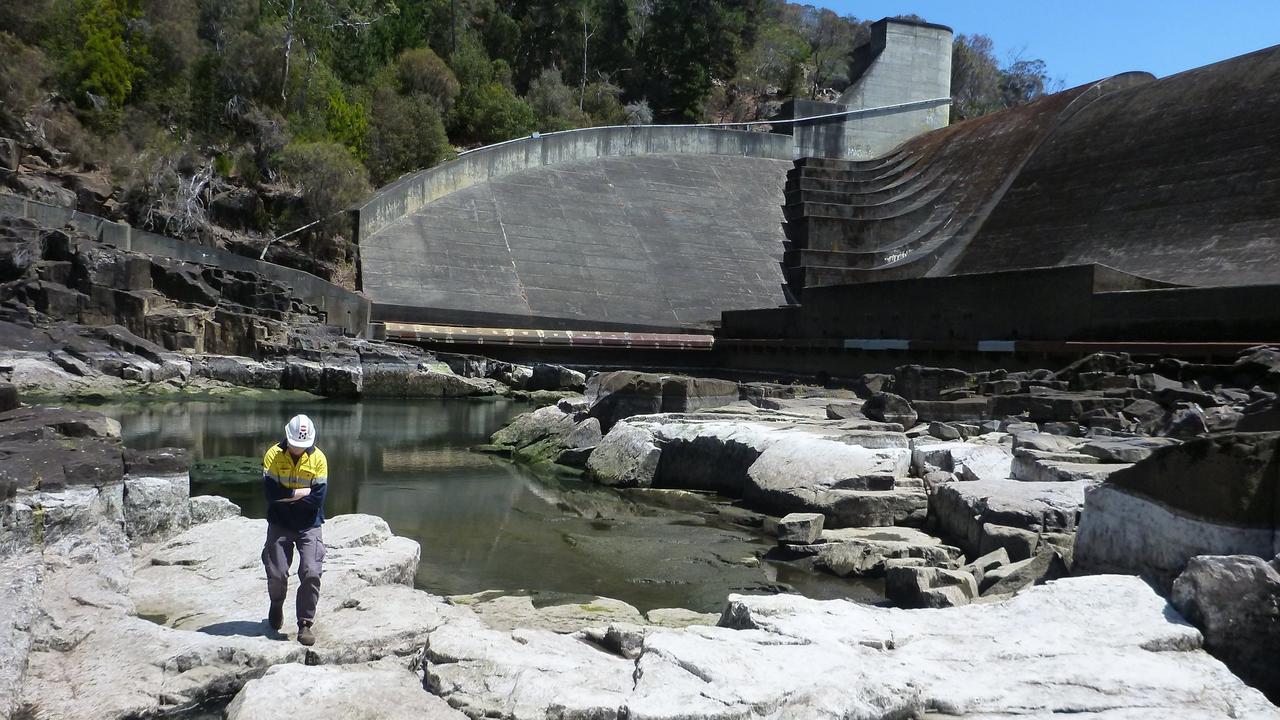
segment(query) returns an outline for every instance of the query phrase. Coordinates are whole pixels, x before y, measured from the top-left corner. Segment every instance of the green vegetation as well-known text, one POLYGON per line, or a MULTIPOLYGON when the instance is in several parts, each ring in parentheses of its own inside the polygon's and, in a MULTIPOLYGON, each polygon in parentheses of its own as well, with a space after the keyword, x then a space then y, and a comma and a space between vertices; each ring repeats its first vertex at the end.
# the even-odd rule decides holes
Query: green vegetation
MULTIPOLYGON (((0 132, 45 144, 44 157, 63 167, 107 169, 124 189, 118 213, 138 226, 219 241, 202 213, 217 193, 245 187, 262 195, 268 219, 243 218, 239 226, 283 231, 328 216, 371 187, 449 158, 459 149, 544 131, 608 124, 743 121, 770 117, 790 95, 834 101, 849 82, 850 52, 868 37, 868 21, 776 0, 112 0, 25 0, 0 4, 0 132)), ((1027 101, 1051 89, 1042 61, 1022 59, 999 63, 989 38, 957 36, 953 84, 955 118, 967 118, 1027 101)), ((298 237, 305 252, 314 257, 330 240, 298 237)), ((311 230, 337 236, 344 228, 330 221, 311 230)), ((325 253, 341 259, 352 254, 339 248, 325 253)))

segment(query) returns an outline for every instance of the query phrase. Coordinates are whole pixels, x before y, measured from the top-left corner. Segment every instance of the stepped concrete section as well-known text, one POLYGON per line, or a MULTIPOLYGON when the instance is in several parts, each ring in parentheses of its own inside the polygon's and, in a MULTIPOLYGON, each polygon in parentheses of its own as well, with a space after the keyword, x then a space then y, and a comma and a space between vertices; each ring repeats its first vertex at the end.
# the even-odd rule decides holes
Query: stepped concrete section
POLYGON ((891 280, 939 274, 938 267, 962 251, 1029 158, 1059 124, 1105 94, 1153 80, 1148 73, 1132 73, 1058 93, 1008 111, 984 116, 914 138, 883 159, 859 162, 812 158, 799 159, 789 175, 786 190, 787 234, 792 246, 784 258, 791 289, 798 297, 805 288, 856 282, 891 280))
POLYGON ((1095 262, 1157 279, 1189 285, 1242 285, 1280 282, 1280 45, 1104 96, 1061 125, 1029 161, 958 262, 939 271, 971 272, 1095 262))
POLYGON ((387 188, 400 197, 374 198, 359 215, 362 288, 373 302, 375 320, 556 329, 691 329, 708 327, 724 310, 772 307, 787 303, 780 262, 784 243, 781 207, 786 170, 790 166, 791 138, 758 133, 695 130, 713 143, 670 142, 625 145, 618 141, 637 131, 615 127, 616 137, 593 141, 585 153, 548 152, 549 135, 484 150, 503 155, 476 160, 466 156, 387 188), (456 167, 465 162, 471 164, 463 174, 456 167))

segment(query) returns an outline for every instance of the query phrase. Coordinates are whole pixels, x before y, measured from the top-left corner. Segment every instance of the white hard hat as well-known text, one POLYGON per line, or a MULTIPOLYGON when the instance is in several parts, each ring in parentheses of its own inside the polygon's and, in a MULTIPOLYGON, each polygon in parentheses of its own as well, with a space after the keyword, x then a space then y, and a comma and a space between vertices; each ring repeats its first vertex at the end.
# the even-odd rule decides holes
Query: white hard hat
POLYGON ((285 431, 287 442, 290 446, 298 448, 309 448, 314 445, 316 436, 316 428, 307 415, 300 414, 293 417, 286 426, 285 431))

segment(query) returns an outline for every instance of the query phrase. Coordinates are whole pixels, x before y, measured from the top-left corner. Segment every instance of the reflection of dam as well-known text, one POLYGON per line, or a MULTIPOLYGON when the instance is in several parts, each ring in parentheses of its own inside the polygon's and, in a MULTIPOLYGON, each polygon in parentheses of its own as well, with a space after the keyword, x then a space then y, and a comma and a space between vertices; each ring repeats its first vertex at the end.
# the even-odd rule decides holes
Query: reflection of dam
POLYGON ((463 470, 479 468, 490 468, 493 464, 492 458, 473 452, 465 448, 429 448, 413 447, 411 448, 385 448, 381 450, 381 471, 391 473, 426 472, 445 470, 463 470))

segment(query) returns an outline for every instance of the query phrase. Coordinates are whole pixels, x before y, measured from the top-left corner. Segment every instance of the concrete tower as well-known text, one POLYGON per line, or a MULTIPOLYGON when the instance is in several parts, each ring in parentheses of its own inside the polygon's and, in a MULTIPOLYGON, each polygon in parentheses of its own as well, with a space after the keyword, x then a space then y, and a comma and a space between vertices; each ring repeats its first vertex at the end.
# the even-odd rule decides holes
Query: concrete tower
MULTIPOLYGON (((910 107, 794 125, 796 157, 823 157, 862 160, 880 156, 912 137, 946 126, 949 121, 952 30, 942 25, 886 18, 872 24, 870 41, 854 50, 851 64, 852 83, 835 104, 798 99, 784 107, 784 117, 806 117, 843 111, 885 107, 914 103, 910 107)), ((780 126, 778 131, 787 132, 787 126, 780 126)))

